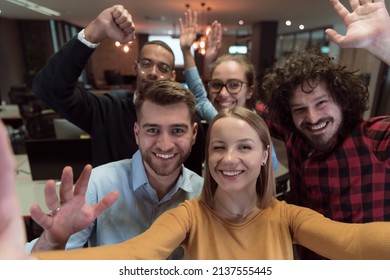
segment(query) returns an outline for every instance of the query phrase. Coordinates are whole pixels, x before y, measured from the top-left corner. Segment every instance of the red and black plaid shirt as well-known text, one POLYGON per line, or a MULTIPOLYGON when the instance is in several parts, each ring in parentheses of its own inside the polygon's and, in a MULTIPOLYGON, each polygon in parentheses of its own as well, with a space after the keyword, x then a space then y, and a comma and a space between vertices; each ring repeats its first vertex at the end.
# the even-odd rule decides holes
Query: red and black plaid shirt
POLYGON ((375 117, 361 122, 347 135, 339 139, 332 151, 324 154, 314 150, 300 134, 288 132, 268 119, 262 111, 263 107, 259 105, 258 109, 266 120, 272 136, 284 141, 286 146, 289 167, 291 196, 291 203, 311 208, 334 220, 345 222, 361 223, 375 221, 390 221, 390 116, 375 117))

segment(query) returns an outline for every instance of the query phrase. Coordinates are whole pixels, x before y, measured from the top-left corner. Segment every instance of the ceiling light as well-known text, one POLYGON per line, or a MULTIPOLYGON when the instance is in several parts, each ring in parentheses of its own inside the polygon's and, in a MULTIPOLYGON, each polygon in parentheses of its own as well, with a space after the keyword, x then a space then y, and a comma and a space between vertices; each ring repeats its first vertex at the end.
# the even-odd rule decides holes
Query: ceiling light
POLYGON ((32 2, 27 0, 4 0, 9 2, 26 8, 37 12, 48 16, 59 16, 62 14, 58 12, 32 2))
MULTIPOLYGON (((211 10, 211 7, 206 7, 206 3, 202 1, 201 6, 201 10, 198 14, 198 27, 200 27, 200 34, 198 34, 197 39, 194 43, 193 46, 194 50, 197 50, 200 54, 205 55, 206 51, 206 42, 209 31, 210 33, 211 27, 210 18, 209 18, 211 10)), ((186 8, 188 9, 190 4, 186 4, 186 8)))

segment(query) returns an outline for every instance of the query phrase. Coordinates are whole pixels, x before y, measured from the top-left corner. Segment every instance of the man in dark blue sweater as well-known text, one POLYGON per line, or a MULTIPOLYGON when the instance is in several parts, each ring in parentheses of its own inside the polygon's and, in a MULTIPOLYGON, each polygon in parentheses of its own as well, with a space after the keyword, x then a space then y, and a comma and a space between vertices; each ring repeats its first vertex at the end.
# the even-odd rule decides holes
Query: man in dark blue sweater
MULTIPOLYGON (((49 58, 46 64, 36 76, 33 83, 33 90, 34 94, 59 114, 91 135, 92 149, 92 165, 97 166, 109 162, 132 157, 138 149, 134 136, 133 127, 136 120, 136 114, 132 97, 120 97, 110 94, 96 95, 79 86, 78 79, 89 58, 102 40, 108 38, 120 41, 127 36, 112 20, 112 24, 95 27, 92 33, 88 27, 64 45, 59 51, 49 58)), ((174 55, 170 47, 161 41, 147 42, 140 51, 137 64, 137 85, 136 94, 141 94, 146 84, 161 80, 175 80, 174 55)), ((189 157, 184 165, 191 170, 201 175, 204 156, 204 133, 198 117, 199 128, 196 141, 189 157)))

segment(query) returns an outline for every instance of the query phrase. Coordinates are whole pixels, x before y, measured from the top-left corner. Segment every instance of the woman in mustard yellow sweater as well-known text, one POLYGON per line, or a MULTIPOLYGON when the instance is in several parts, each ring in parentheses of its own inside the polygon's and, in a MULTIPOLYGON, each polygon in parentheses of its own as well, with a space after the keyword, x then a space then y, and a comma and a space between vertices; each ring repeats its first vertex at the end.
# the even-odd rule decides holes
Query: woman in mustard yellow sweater
POLYGON ((181 244, 185 250, 185 256, 189 259, 293 259, 293 243, 298 243, 328 258, 335 259, 390 259, 390 222, 378 222, 363 224, 349 224, 332 221, 311 210, 279 201, 274 197, 275 187, 272 165, 269 158, 271 139, 266 124, 258 115, 247 109, 238 107, 228 111, 220 112, 210 125, 206 141, 206 172, 203 192, 200 198, 185 202, 177 208, 169 211, 161 216, 148 231, 128 241, 121 244, 69 251, 57 251, 38 253, 35 257, 46 259, 164 259, 181 244))

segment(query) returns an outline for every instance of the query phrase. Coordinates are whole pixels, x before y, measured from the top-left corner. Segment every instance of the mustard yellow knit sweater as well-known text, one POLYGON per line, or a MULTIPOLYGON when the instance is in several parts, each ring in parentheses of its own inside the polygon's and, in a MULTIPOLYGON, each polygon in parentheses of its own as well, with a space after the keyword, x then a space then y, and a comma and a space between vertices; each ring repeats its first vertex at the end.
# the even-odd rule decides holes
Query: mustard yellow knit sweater
POLYGON ((57 251, 37 253, 33 256, 42 259, 164 259, 177 247, 181 244, 185 249, 185 255, 187 259, 196 259, 200 260, 213 259, 293 259, 292 243, 298 243, 328 258, 335 259, 390 259, 390 222, 381 222, 362 224, 349 224, 332 221, 309 209, 300 207, 275 200, 269 208, 261 211, 253 217, 241 224, 233 224, 220 219, 211 209, 198 199, 194 199, 183 203, 178 207, 165 213, 157 219, 150 229, 138 236, 130 240, 119 244, 92 248, 67 251, 57 251))

